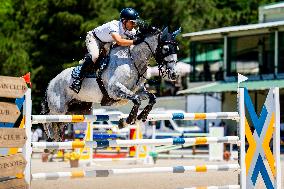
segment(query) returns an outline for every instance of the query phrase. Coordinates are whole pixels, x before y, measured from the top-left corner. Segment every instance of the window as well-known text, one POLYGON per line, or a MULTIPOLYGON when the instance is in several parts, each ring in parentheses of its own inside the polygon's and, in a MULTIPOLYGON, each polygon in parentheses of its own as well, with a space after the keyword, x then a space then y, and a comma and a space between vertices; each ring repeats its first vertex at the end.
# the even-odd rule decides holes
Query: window
POLYGON ((237 37, 229 38, 228 43, 228 52, 227 73, 228 76, 235 76, 239 73, 247 75, 251 75, 268 74, 274 73, 274 32, 269 34, 264 34, 260 35, 250 36, 237 37))
POLYGON ((218 39, 214 40, 198 42, 192 42, 191 44, 190 59, 190 63, 194 68, 195 66, 195 72, 191 73, 191 81, 207 81, 222 80, 223 74, 223 43, 224 45, 223 39, 218 39))
POLYGON ((187 120, 175 120, 175 121, 179 127, 186 127, 195 126, 195 122, 194 124, 193 121, 187 120))
POLYGON ((278 56, 279 54, 278 59, 278 73, 284 73, 284 32, 279 32, 279 38, 278 49, 279 49, 278 56))

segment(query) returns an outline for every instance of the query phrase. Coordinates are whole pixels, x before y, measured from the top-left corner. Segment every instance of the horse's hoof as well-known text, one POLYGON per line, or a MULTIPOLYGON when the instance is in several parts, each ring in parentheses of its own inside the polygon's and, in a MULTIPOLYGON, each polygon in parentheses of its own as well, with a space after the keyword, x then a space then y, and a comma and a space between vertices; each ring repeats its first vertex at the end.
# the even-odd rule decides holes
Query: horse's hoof
POLYGON ((126 123, 131 125, 135 124, 136 119, 127 118, 126 123))
POLYGON ((140 120, 142 120, 144 123, 147 119, 147 115, 142 112, 142 113, 138 115, 137 119, 140 120))
POLYGON ((125 119, 120 119, 118 123, 118 128, 121 129, 125 127, 126 127, 127 124, 126 123, 124 120, 125 119))
POLYGON ((142 118, 141 114, 140 113, 137 117, 137 120, 141 120, 142 118))

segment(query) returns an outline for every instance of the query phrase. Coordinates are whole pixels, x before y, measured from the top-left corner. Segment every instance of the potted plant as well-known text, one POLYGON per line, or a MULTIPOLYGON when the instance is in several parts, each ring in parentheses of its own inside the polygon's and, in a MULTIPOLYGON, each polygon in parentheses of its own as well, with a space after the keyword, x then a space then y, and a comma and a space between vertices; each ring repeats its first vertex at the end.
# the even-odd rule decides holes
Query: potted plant
POLYGON ((72 153, 65 153, 65 158, 68 159, 69 159, 70 166, 71 168, 75 167, 79 167, 79 164, 80 154, 74 151, 70 152, 72 153))

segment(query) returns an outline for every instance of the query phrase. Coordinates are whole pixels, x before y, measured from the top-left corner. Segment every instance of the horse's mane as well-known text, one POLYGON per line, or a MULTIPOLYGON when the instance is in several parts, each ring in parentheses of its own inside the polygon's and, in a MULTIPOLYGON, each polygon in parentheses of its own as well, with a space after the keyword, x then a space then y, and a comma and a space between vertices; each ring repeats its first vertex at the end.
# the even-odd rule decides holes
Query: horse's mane
POLYGON ((148 37, 161 33, 161 30, 155 27, 148 24, 144 24, 146 23, 139 25, 139 27, 138 31, 136 35, 137 37, 144 38, 148 37))

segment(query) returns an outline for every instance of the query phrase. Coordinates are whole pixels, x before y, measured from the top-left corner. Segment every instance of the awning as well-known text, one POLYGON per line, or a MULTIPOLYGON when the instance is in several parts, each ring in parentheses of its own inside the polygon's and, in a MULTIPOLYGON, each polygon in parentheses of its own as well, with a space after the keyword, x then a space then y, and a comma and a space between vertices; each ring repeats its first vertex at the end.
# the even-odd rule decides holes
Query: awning
POLYGON ((282 20, 280 21, 271 22, 263 23, 253 24, 237 26, 233 26, 220 28, 202 31, 196 32, 186 33, 181 36, 185 37, 189 37, 191 41, 196 41, 207 40, 218 39, 223 38, 225 33, 228 37, 242 36, 245 35, 254 35, 262 33, 269 33, 271 28, 278 28, 279 31, 283 31, 284 27, 284 21, 282 20))
MULTIPOLYGON (((195 83, 195 87, 190 87, 190 85, 189 84, 189 89, 182 90, 177 93, 178 94, 189 94, 217 92, 218 93, 220 92, 237 91, 237 82, 214 82, 210 83, 207 83, 202 85, 202 82, 197 88, 195 83)), ((265 90, 274 87, 284 88, 284 81, 283 79, 281 80, 271 80, 251 81, 247 81, 240 84, 240 87, 245 87, 249 89, 247 90, 265 90)))

